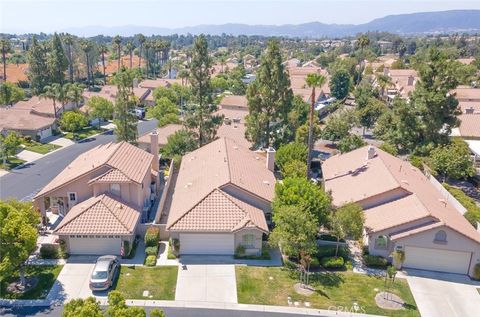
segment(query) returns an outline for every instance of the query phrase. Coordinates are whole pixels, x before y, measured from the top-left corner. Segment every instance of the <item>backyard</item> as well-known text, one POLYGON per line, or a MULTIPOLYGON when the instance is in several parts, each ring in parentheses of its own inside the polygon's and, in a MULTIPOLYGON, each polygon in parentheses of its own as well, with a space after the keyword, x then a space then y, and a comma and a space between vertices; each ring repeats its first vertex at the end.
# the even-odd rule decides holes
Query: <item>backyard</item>
POLYGON ((415 302, 406 281, 401 279, 396 279, 394 286, 389 291, 398 295, 406 302, 405 309, 396 311, 382 309, 377 306, 374 299, 377 292, 385 289, 385 280, 381 277, 376 277, 350 272, 325 272, 312 275, 311 284, 315 289, 314 293, 310 296, 299 295, 293 288, 298 281, 298 272, 289 270, 285 268, 269 267, 259 267, 237 266, 236 269, 238 302, 245 304, 259 304, 288 306, 287 300, 289 296, 295 301, 310 302, 312 307, 324 309, 347 310, 351 311, 356 302, 360 308, 359 312, 382 315, 395 316, 420 316, 416 307, 415 302))
POLYGON ((48 294, 56 279, 63 267, 64 266, 59 265, 53 266, 32 266, 34 265, 25 267, 26 277, 36 277, 38 281, 37 285, 32 289, 24 293, 19 294, 11 293, 7 292, 7 286, 11 283, 18 279, 18 275, 6 279, 1 282, 0 291, 0 298, 11 299, 44 299, 48 294))
POLYGON ((175 300, 175 291, 177 279, 178 266, 156 266, 158 267, 121 266, 120 273, 115 289, 123 293, 125 298, 132 299, 172 300, 175 300), (148 291, 150 296, 146 297, 143 296, 144 291, 148 291))

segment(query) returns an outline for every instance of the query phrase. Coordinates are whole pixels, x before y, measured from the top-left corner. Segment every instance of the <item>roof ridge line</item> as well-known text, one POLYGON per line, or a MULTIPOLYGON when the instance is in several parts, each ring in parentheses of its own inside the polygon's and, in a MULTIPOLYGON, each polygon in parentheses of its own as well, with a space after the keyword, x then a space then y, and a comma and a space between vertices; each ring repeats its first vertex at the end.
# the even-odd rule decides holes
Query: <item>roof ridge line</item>
POLYGON ((232 182, 231 172, 230 159, 228 153, 227 142, 225 137, 223 137, 223 140, 225 148, 225 154, 227 162, 228 177, 228 181, 231 182, 232 182))
MULTIPOLYGON (((401 188, 405 190, 410 193, 412 193, 411 191, 402 186, 402 182, 401 181, 399 182, 397 178, 394 175, 388 166, 385 161, 382 157, 381 155, 377 154, 377 157, 381 160, 382 164, 385 168, 389 174, 394 180, 397 183, 398 187, 396 188, 401 188)), ((377 150, 382 150, 378 148, 377 148, 377 150)), ((398 159, 396 156, 395 159, 398 159)), ((367 161, 368 163, 368 160, 367 161)))
MULTIPOLYGON (((70 223, 84 213, 93 206, 100 202, 100 201, 98 198, 95 202, 88 207, 84 209, 80 208, 82 207, 78 205, 82 204, 80 203, 74 206, 79 206, 80 210, 80 212, 76 215, 74 216, 65 223, 60 226, 57 228, 55 228, 54 232, 64 227, 70 223)), ((70 210, 71 212, 71 209, 70 210)))

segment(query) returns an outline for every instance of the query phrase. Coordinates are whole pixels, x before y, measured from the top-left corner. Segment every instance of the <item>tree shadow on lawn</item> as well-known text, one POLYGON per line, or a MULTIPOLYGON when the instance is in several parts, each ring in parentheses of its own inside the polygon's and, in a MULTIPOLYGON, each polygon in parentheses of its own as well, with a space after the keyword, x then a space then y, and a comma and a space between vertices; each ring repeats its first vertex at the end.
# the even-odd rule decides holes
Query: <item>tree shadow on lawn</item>
POLYGON ((344 282, 344 278, 341 274, 333 272, 324 272, 320 273, 317 273, 313 275, 312 274, 311 281, 319 284, 322 286, 337 287, 342 283, 344 282))

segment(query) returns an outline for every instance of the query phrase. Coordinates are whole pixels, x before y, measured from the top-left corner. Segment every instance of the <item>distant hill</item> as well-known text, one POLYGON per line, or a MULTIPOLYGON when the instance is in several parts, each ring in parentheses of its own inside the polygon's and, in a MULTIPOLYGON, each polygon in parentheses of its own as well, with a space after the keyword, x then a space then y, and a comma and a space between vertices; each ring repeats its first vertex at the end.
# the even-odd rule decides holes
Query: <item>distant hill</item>
POLYGON ((63 31, 82 36, 92 36, 101 34, 112 36, 118 34, 125 36, 131 36, 138 33, 142 33, 146 35, 158 35, 185 34, 190 33, 195 35, 201 33, 215 35, 227 34, 236 35, 248 35, 281 36, 308 38, 352 36, 361 32, 372 31, 383 31, 405 35, 465 32, 471 33, 480 32, 480 10, 452 10, 450 11, 432 12, 392 15, 376 19, 368 23, 355 25, 326 24, 318 22, 314 22, 295 25, 290 24, 282 25, 253 25, 241 24, 201 25, 178 28, 165 28, 129 25, 116 27, 108 27, 94 26, 64 29, 63 31))

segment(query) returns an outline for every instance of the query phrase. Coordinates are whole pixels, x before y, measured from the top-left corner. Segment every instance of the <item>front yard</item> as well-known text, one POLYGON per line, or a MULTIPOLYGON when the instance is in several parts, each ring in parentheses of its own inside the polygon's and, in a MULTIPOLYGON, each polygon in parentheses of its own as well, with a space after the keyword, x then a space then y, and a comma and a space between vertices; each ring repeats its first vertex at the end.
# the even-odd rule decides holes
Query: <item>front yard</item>
POLYGON ((123 293, 126 299, 140 299, 163 300, 174 300, 177 280, 178 266, 169 266, 145 267, 134 266, 130 267, 126 266, 121 266, 120 275, 116 284, 115 289, 123 293), (144 297, 143 294, 146 289, 151 297, 144 297))
POLYGON ((293 301, 309 301, 312 307, 321 309, 352 310, 353 303, 357 303, 364 313, 392 316, 420 316, 416 307, 415 302, 406 281, 401 279, 396 279, 394 288, 389 291, 399 295, 406 303, 406 309, 397 311, 381 309, 377 307, 374 299, 377 292, 385 290, 383 278, 368 276, 351 272, 339 272, 317 273, 311 279, 311 285, 315 287, 315 292, 309 297, 297 294, 293 287, 298 281, 298 273, 285 268, 271 267, 259 267, 237 266, 236 271, 238 303, 247 304, 258 304, 288 306, 287 299, 290 295, 293 301))
POLYGON ((65 132, 64 137, 71 140, 75 141, 76 140, 81 140, 89 137, 93 135, 101 133, 105 131, 97 126, 88 126, 74 133, 72 132, 65 132))
POLYGON ((6 164, 4 166, 2 158, 1 160, 0 158, 0 169, 10 170, 16 167, 25 163, 25 161, 17 158, 15 157, 10 157, 6 160, 6 164))
POLYGON ((37 143, 37 142, 25 147, 25 151, 26 150, 34 152, 41 154, 46 154, 59 148, 61 148, 61 146, 55 144, 51 144, 47 143, 48 144, 37 143))
POLYGON ((26 266, 26 277, 30 276, 38 278, 38 284, 32 289, 22 294, 18 294, 12 293, 7 292, 7 286, 11 283, 18 279, 18 275, 14 277, 10 277, 5 280, 3 280, 0 286, 0 298, 11 299, 44 299, 48 294, 56 279, 63 267, 62 265, 50 266, 33 266, 26 266))

